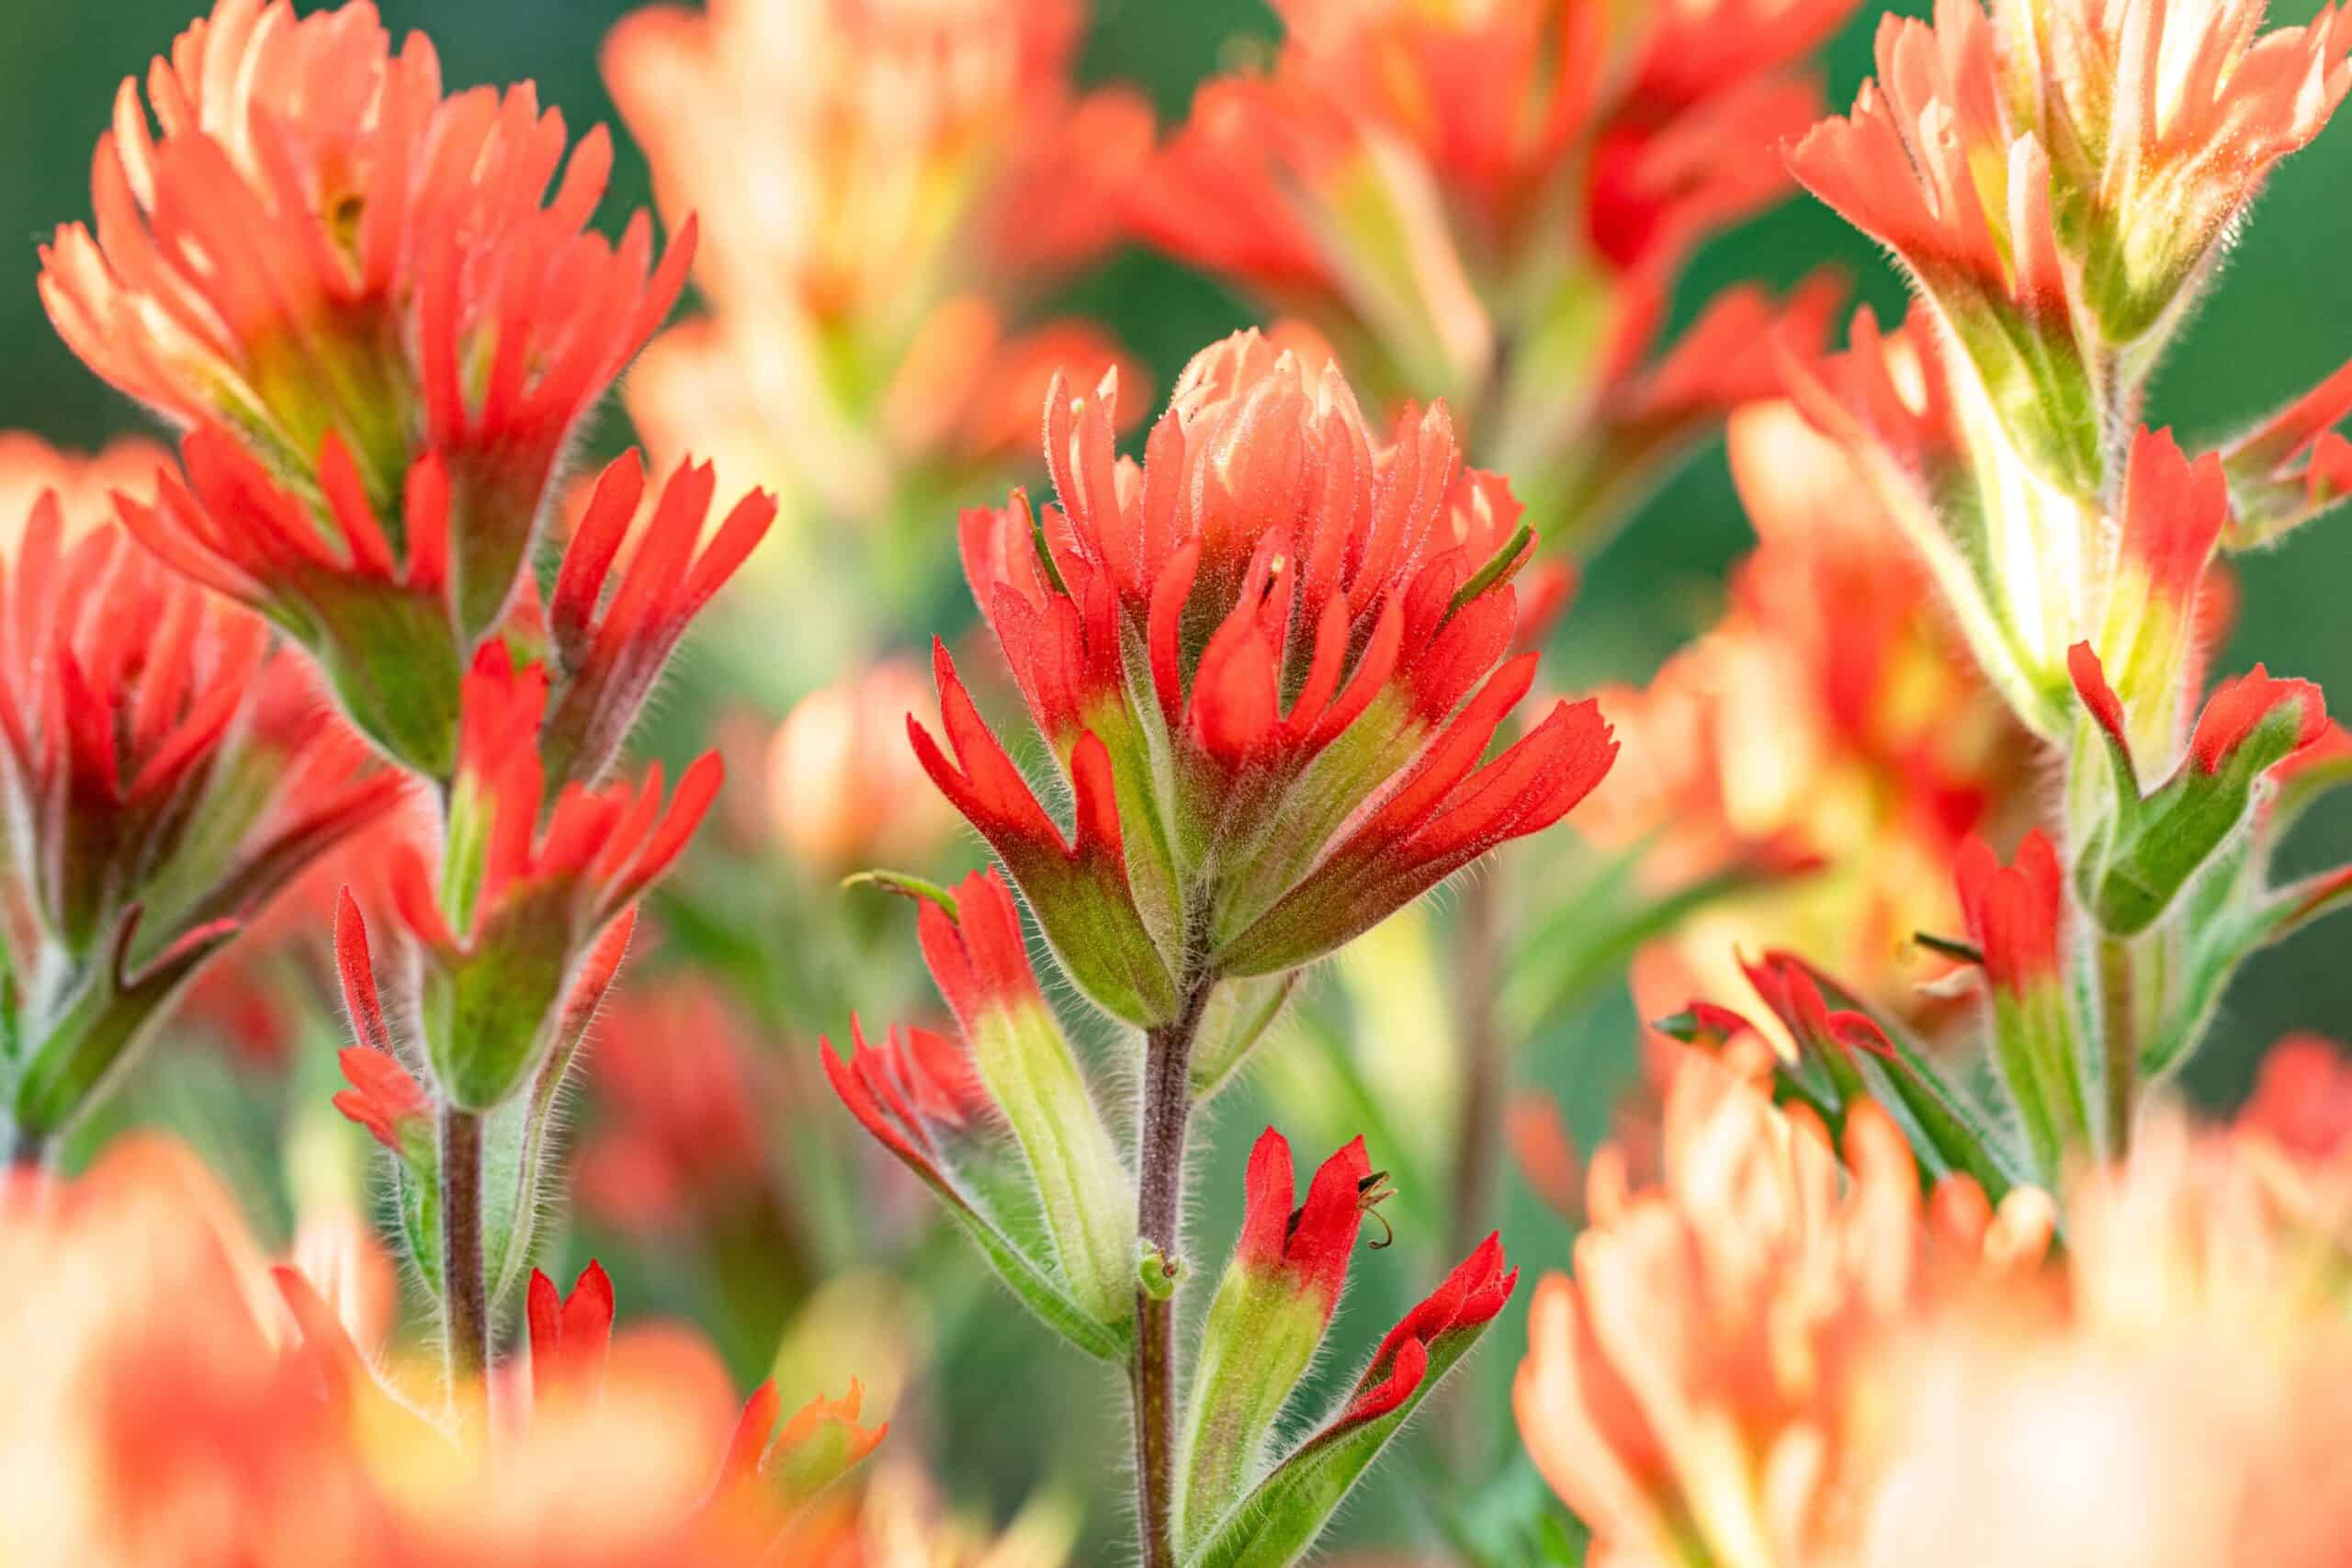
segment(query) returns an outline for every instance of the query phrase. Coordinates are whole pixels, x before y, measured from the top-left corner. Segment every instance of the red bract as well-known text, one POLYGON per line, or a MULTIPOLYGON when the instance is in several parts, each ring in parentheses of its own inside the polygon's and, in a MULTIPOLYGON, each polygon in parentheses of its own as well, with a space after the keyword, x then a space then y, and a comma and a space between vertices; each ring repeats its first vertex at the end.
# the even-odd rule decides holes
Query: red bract
POLYGON ((2270 677, 2263 665, 2257 663, 2248 674, 2223 682, 2207 701, 2189 740, 2189 755, 2195 766, 2208 776, 2220 773, 2260 728, 2278 727, 2288 756, 2319 740, 2327 729, 2325 701, 2320 687, 2308 681, 2270 677))
POLYGON ((782 1398, 772 1382, 761 1383, 744 1405, 720 1465, 719 1485, 724 1489, 757 1483, 774 1490, 786 1509, 800 1506, 869 1455, 888 1433, 888 1422, 868 1430, 858 1426, 863 1390, 854 1379, 841 1400, 816 1397, 777 1428, 782 1398))
POLYGON ((372 768, 365 748, 325 710, 296 655, 271 650, 265 626, 173 576, 101 524, 66 548, 62 508, 53 493, 38 502, 13 558, 0 562, 0 792, 8 808, 4 933, 26 1070, 16 1078, 14 1114, 22 1127, 52 1131, 80 1108, 177 988, 285 884, 336 840, 391 807, 404 787, 398 776, 372 768))
POLYGON ((526 1292, 526 1309, 534 1403, 538 1404, 556 1397, 592 1395, 598 1391, 611 1343, 616 1309, 613 1284, 599 1264, 592 1259, 568 1292, 562 1292, 542 1270, 532 1269, 526 1292))
MULTIPOLYGON (((1034 1293, 1041 1286, 1095 1325, 1119 1324, 1133 1314, 1136 1260, 1132 1182, 1073 1051, 1033 977, 1011 891, 994 871, 967 876, 948 900, 925 898, 921 913, 922 942, 935 981, 958 1019, 962 1051, 920 1030, 893 1034, 880 1053, 868 1047, 854 1015, 856 1056, 848 1065, 824 1042, 825 1071, 845 1104, 877 1139, 937 1192, 994 1253, 1010 1245, 962 1183, 958 1156, 986 1152, 967 1143, 964 1133, 1007 1134, 1021 1161, 1024 1197, 1041 1223, 1049 1252, 1025 1258, 1009 1251, 996 1259, 1014 1289, 1054 1320, 1064 1303, 1034 1293)), ((974 1190, 1002 1192, 1003 1183, 982 1180, 974 1190)))
POLYGON ((424 1029, 439 1089, 457 1105, 484 1111, 512 1094, 560 1046, 573 1043, 620 961, 634 901, 681 853, 720 786, 722 769, 714 752, 688 766, 666 808, 658 763, 641 786, 567 784, 548 806, 537 733, 546 700, 546 672, 540 665, 516 670, 503 642, 486 646, 467 684, 466 726, 450 807, 451 825, 438 884, 416 845, 398 847, 390 872, 396 910, 426 955, 424 1029))
POLYGON ((568 547, 547 611, 548 628, 563 686, 542 742, 560 773, 594 782, 608 769, 668 659, 690 622, 760 543, 777 511, 774 497, 755 491, 736 503, 706 546, 696 550, 716 484, 711 465, 682 464, 668 480, 643 527, 632 529, 644 490, 643 461, 631 450, 605 469, 568 547), (616 561, 626 547, 631 554, 615 582, 616 561))
POLYGON ((1314 1175, 1304 1204, 1295 1209, 1292 1155, 1286 1139, 1270 1126, 1253 1146, 1247 1169, 1245 1218, 1236 1251, 1236 1265, 1261 1277, 1278 1280, 1288 1292, 1313 1299, 1327 1323, 1341 1294, 1364 1210, 1364 1185, 1373 1174, 1363 1138, 1356 1138, 1326 1161, 1314 1175))
POLYGON ((2063 872, 2049 840, 2037 829, 2021 840, 2011 866, 2001 866, 1989 844, 1973 837, 1961 849, 1955 870, 1962 908, 1971 942, 1981 951, 1986 975, 1993 985, 2017 997, 2060 977, 2064 899, 2063 872))
POLYGON ((1317 1441, 1397 1411, 1416 1395, 1432 1365, 1458 1356, 1470 1338, 1500 1314, 1516 1287, 1518 1269, 1505 1269, 1505 1255, 1498 1235, 1490 1235, 1432 1293, 1412 1310, 1383 1339, 1340 1416, 1313 1441, 1317 1441))
POLYGON ((944 650, 937 659, 949 754, 918 726, 912 739, 932 776, 1003 856, 1072 976, 1107 1010, 1137 1022, 1166 1016, 1178 967, 1204 957, 1211 972, 1247 976, 1297 966, 1346 940, 1497 844, 1555 821, 1600 779, 1614 750, 1594 705, 1558 704, 1527 738, 1482 768, 1487 745, 1533 680, 1533 653, 1503 662, 1518 617, 1510 581, 1532 543, 1501 479, 1464 468, 1443 406, 1400 415, 1391 445, 1375 443, 1346 384, 1246 333, 1207 350, 1186 370, 1138 465, 1114 457, 1115 379, 1087 398, 1058 390, 1046 408, 1047 460, 1062 503, 1035 516, 1019 495, 1006 510, 966 514, 963 552, 975 593, 1074 790, 1076 833, 1066 840, 984 726, 944 650))

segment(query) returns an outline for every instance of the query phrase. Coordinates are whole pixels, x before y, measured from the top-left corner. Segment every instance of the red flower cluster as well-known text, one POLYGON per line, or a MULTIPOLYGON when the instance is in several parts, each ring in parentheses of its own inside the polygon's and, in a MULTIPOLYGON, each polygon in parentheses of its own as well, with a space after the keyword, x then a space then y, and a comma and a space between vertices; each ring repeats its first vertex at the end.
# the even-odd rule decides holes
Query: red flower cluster
POLYGON ((1507 659, 1518 619, 1510 580, 1533 541, 1499 479, 1464 468, 1443 406, 1399 415, 1391 445, 1378 445, 1336 370, 1315 377, 1251 332, 1204 351, 1185 372, 1138 465, 1114 457, 1114 380, 1086 398, 1057 389, 1046 411, 1047 458, 1062 504, 1034 514, 1025 500, 965 516, 964 554, 973 590, 1075 795, 1075 833, 1065 838, 981 720, 944 649, 936 654, 947 750, 913 726, 916 749, 936 782, 1003 857, 1071 976, 1114 1014, 1142 1023, 1168 1016, 1181 971, 1244 976, 1296 967, 1330 950, 1501 842, 1554 823, 1599 782, 1615 750, 1594 705, 1559 704, 1519 742, 1482 767, 1488 743, 1533 681, 1534 654, 1507 659))

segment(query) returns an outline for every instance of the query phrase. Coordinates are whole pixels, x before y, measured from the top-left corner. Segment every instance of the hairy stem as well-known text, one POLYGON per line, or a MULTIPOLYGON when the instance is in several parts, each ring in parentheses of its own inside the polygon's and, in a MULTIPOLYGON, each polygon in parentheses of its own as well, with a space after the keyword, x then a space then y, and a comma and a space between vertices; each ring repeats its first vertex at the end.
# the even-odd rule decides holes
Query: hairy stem
POLYGON ((482 1122, 479 1114, 445 1105, 440 1119, 440 1213, 442 1235, 442 1275, 446 1363, 452 1399, 463 1400, 468 1385, 486 1371, 489 1361, 489 1316, 482 1227, 482 1122))
POLYGON ((2101 935, 2098 956, 2104 1096, 2102 1129, 2105 1156, 2119 1160, 2128 1155, 2141 1050, 2135 956, 2132 939, 2101 935))
MULTIPOLYGON (((1181 1220, 1192 1097, 1191 1064, 1193 1043, 1215 982, 1197 978, 1186 986, 1175 1018, 1148 1032, 1144 1108, 1138 1140, 1137 1234, 1144 1247, 1157 1251, 1171 1271, 1179 1265, 1181 1220)), ((1175 1405, 1174 1374, 1175 1277, 1164 1293, 1137 1288, 1137 1315, 1130 1377, 1135 1416, 1136 1511, 1144 1568, 1175 1568, 1174 1466, 1175 1405)))

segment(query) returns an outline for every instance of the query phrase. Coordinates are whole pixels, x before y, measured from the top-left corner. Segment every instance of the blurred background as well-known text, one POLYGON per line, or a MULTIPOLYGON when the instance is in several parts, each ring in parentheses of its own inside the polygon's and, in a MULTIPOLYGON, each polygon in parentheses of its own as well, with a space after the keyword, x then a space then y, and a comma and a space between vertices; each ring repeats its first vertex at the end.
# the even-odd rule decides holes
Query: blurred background
MULTIPOLYGON (((919 1381, 921 1408, 900 1425, 955 1503, 1000 1519, 1036 1498, 1065 1499, 1084 1534, 1076 1561, 1101 1561, 1123 1520, 1101 1489, 1125 1438, 1115 1382, 1052 1346, 948 1236, 877 1248, 874 1235, 907 1231, 912 1187, 853 1146, 845 1116, 805 1099, 818 1034, 842 1035, 851 1000, 872 1021, 923 994, 908 975, 912 924, 886 901, 813 877, 781 879, 751 863, 702 867, 662 911, 669 939, 650 969, 701 967, 741 979, 728 1015, 681 1005, 656 1019, 628 1054, 659 1055, 664 1034, 740 1031, 784 1081, 761 1137, 786 1144, 777 1184, 797 1214, 799 1258, 723 1267, 727 1247, 763 1247, 761 1216, 690 1259, 593 1204, 560 1248, 573 1269, 594 1251, 619 1280, 624 1312, 686 1313, 710 1324, 747 1382, 767 1364, 834 1387, 854 1371, 888 1400, 919 1381)), ((192 0, 15 0, 0 13, 0 132, 17 153, 0 163, 1 425, 85 449, 143 425, 139 412, 85 371, 55 339, 34 292, 35 248, 59 221, 87 216, 87 159, 118 86, 189 20, 192 0)), ((2339 126, 2282 168, 2223 276, 2163 373, 2148 422, 2207 438, 2281 401, 2341 362, 2352 316, 2352 129, 2339 126)), ((1547 680, 1565 690, 1643 678, 1719 613, 1725 567, 1753 543, 1715 446, 1668 484, 1591 567, 1576 605, 1553 634, 1547 680)), ((646 161, 617 123, 598 52, 625 0, 382 0, 387 25, 431 33, 451 85, 532 79, 575 127, 611 123, 620 152, 605 213, 610 223, 651 199, 646 161)), ((1277 26, 1259 0, 1096 0, 1079 69, 1082 84, 1132 84, 1167 123, 1181 118, 1199 80, 1269 53, 1277 26)), ((2282 552, 2242 562, 2242 608, 2223 668, 2255 662, 2352 694, 2352 534, 2339 516, 2282 552)), ((1138 248, 1123 248, 1062 287, 1048 308, 1099 321, 1148 367, 1156 400, 1195 349, 1254 319, 1247 303, 1197 272, 1138 248)), ((2340 925, 2250 964, 2228 1000, 2221 1044, 2198 1062, 2193 1092, 2224 1104, 2241 1093, 2256 1050, 2290 1029, 2352 1035, 2352 977, 2340 925)), ((1885 318, 1901 312, 1902 285, 1868 243, 1826 210, 1801 197, 1712 242, 1683 278, 1677 316, 1738 279, 1788 286, 1826 260, 1885 318)), ((1524 1046, 1517 1075, 1559 1099, 1580 1147, 1598 1135, 1634 1059, 1638 1026, 1614 987, 1524 1046)), ((254 1087, 250 1065, 202 1066, 158 1051, 124 1115, 179 1122, 232 1168, 279 1103, 254 1087)), ((682 750, 716 722, 708 691, 748 657, 771 700, 788 703, 839 672, 795 666, 777 649, 703 655, 650 743, 682 750)), ((1255 1086, 1222 1105, 1200 1185, 1200 1257, 1220 1258, 1238 1214, 1239 1152, 1272 1112, 1255 1086)), ((1425 1280, 1368 1256, 1330 1372, 1343 1372, 1425 1280)), ((1429 1493, 1406 1483, 1427 1457, 1393 1458, 1346 1517, 1350 1539, 1395 1540, 1429 1493)), ((1497 1425, 1491 1452, 1509 1454, 1507 1382, 1523 1341, 1524 1292, 1473 1367, 1479 1396, 1451 1395, 1497 1425)), ((1504 1229, 1515 1260, 1538 1269, 1564 1262, 1568 1226, 1517 1182, 1507 1182, 1504 1229)), ((1879 9, 1866 6, 1822 59, 1828 102, 1842 109, 1866 72, 1879 9)), ((2352 854, 2352 821, 2321 819, 2290 872, 2352 854)), ((1521 1462, 1498 1465, 1478 1495, 1507 1515, 1538 1491, 1521 1462)), ((1390 1029, 1408 1033, 1430 998, 1397 975, 1390 1029)), ((959 587, 936 604, 935 628, 954 639, 972 613, 959 587)), ((617 402, 594 437, 600 456, 632 439, 617 402)), ((952 557, 955 501, 937 506, 935 549, 952 557)), ((756 765, 733 776, 736 795, 762 789, 756 765)), ((2273 20, 2302 20, 2315 6, 2278 4, 2273 20)), ((285 1184, 254 1176, 257 1202, 285 1184)))

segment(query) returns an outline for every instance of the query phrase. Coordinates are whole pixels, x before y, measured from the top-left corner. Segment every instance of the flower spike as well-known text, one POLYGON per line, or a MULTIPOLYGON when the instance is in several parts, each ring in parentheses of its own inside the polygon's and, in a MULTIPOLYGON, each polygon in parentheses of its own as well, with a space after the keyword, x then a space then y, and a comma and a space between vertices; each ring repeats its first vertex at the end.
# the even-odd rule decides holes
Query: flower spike
POLYGON ((1315 1541, 1355 1483, 1448 1371, 1466 1354, 1508 1303, 1516 1288, 1519 1271, 1508 1269, 1499 1236, 1490 1235, 1384 1338, 1336 1415, 1292 1450, 1259 1484, 1204 1531, 1194 1562, 1234 1568, 1245 1563, 1289 1561, 1315 1541))
POLYGON ((823 1069, 837 1094, 871 1135, 936 1193, 979 1244, 1014 1292, 1057 1330, 1095 1354, 1112 1353, 1135 1313, 1134 1187, 1072 1049, 1036 986, 1012 895, 1001 877, 992 872, 972 874, 952 891, 954 913, 935 901, 922 900, 917 919, 925 958, 959 1025, 961 1046, 922 1029, 894 1030, 877 1049, 852 1017, 853 1055, 846 1059, 823 1041, 823 1069), (970 1179, 995 1155, 1000 1128, 1010 1134, 1019 1169, 1012 1175, 1042 1218, 1046 1247, 1032 1252, 1016 1244, 978 1192, 985 1183, 970 1179))
POLYGON ((288 0, 220 0, 149 73, 147 104, 127 80, 94 165, 95 230, 70 224, 42 252, 41 296, 62 338, 99 374, 187 430, 187 487, 167 481, 154 507, 124 503, 125 525, 173 566, 259 610, 316 654, 356 725, 403 767, 446 781, 459 682, 474 650, 515 600, 563 456, 582 418, 675 302, 694 245, 689 223, 657 268, 642 213, 616 246, 583 227, 603 192, 612 153, 601 130, 565 158, 566 127, 528 85, 443 96, 438 59, 421 35, 394 51, 370 4, 297 17, 288 0))

